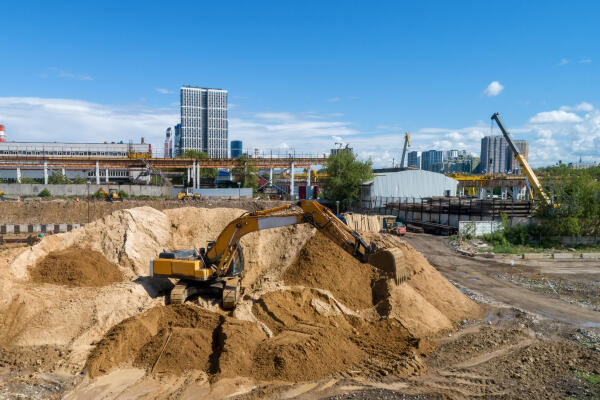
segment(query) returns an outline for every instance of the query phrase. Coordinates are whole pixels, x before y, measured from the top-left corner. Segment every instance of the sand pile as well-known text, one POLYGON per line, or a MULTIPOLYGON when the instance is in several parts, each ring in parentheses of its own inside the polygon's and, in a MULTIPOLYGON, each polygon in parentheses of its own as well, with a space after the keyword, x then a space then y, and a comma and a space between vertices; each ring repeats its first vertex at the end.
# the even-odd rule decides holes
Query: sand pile
POLYGON ((361 263, 321 233, 317 232, 300 251, 292 264, 288 267, 283 276, 284 282, 289 285, 299 285, 329 290, 335 297, 346 305, 354 309, 360 309, 369 307, 373 305, 373 296, 371 287, 380 275, 375 268, 368 264, 361 263))
POLYGON ((479 307, 449 282, 428 263, 426 259, 409 245, 393 236, 366 232, 362 237, 376 242, 379 247, 397 247, 401 249, 409 280, 397 286, 382 273, 370 265, 361 263, 322 235, 316 233, 301 251, 296 259, 284 274, 284 279, 287 284, 301 285, 329 290, 336 298, 346 305, 354 309, 364 309, 373 305, 381 317, 395 318, 415 336, 422 337, 453 329, 453 323, 478 315, 480 311, 479 307))
POLYGON ((113 368, 131 366, 143 368, 148 372, 178 375, 191 370, 200 370, 217 379, 225 377, 244 376, 260 380, 303 381, 322 378, 349 371, 369 371, 377 364, 377 370, 400 375, 411 374, 425 367, 418 357, 425 352, 403 327, 392 320, 369 323, 360 318, 340 311, 334 300, 314 289, 296 289, 288 291, 275 291, 262 297, 255 310, 258 318, 275 334, 269 338, 252 322, 238 320, 189 305, 158 306, 143 314, 127 319, 111 329, 90 354, 86 364, 87 372, 93 377, 107 373, 113 368))
POLYGON ((132 209, 120 210, 80 228, 70 232, 46 237, 39 243, 32 247, 30 251, 23 253, 15 259, 11 265, 11 272, 16 279, 26 279, 28 267, 35 264, 52 252, 64 250, 73 247, 88 248, 102 253, 110 262, 120 265, 127 277, 131 279, 148 274, 149 261, 168 244, 170 237, 170 225, 168 217, 163 213, 150 207, 141 207, 132 209))
POLYGON ((76 248, 69 249, 50 253, 35 266, 30 272, 32 282, 40 283, 49 283, 70 286, 103 286, 122 281, 122 275, 117 266, 110 262, 100 253, 96 251, 76 248))
POLYGON ((255 325, 249 322, 235 320, 200 308, 183 305, 157 306, 142 314, 123 321, 111 329, 96 346, 89 356, 85 367, 91 376, 96 376, 107 372, 116 366, 131 365, 143 368, 150 372, 159 373, 164 372, 177 375, 188 370, 202 370, 208 373, 218 374, 223 368, 225 375, 237 374, 240 369, 247 371, 244 367, 248 350, 252 348, 252 343, 262 340, 265 336, 255 325))

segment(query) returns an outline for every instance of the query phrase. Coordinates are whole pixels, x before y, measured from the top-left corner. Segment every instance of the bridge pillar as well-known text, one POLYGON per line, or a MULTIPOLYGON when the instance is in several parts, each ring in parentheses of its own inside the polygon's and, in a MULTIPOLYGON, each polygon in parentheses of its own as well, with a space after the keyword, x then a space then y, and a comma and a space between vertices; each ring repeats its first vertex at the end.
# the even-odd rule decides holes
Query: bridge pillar
POLYGON ((105 170, 105 181, 108 185, 109 181, 109 170, 107 167, 105 170))
POLYGON ((501 187, 501 199, 506 200, 508 197, 508 187, 501 187))
POLYGON ((294 188, 294 162, 292 162, 290 168, 290 196, 292 200, 295 199, 294 188))
POLYGON ((196 172, 196 162, 194 159, 192 166, 191 175, 192 185, 192 189, 195 189, 196 180, 195 176, 196 172))
POLYGON ((478 190, 478 197, 479 199, 483 199, 487 198, 487 189, 484 187, 479 187, 478 190))
POLYGON ((21 183, 21 171, 20 167, 17 167, 16 172, 16 179, 17 183, 21 183))
POLYGON ((187 180, 186 182, 189 186, 190 178, 190 168, 188 168, 190 167, 186 168, 187 174, 187 180))
POLYGON ((65 167, 62 167, 61 170, 62 175, 66 178, 66 172, 65 167))
POLYGON ((273 186, 273 167, 270 168, 269 177, 269 186, 273 186))
POLYGON ((459 189, 459 197, 464 197, 465 193, 465 188, 464 186, 460 186, 459 189))
POLYGON ((524 199, 525 197, 525 195, 526 187, 512 187, 512 193, 513 199, 517 200, 524 199))
POLYGON ((201 170, 199 161, 197 161, 197 180, 196 189, 199 189, 200 187, 200 182, 201 174, 200 172, 201 170))
POLYGON ((100 176, 99 165, 99 161, 96 161, 96 179, 96 185, 100 185, 100 176))
POLYGON ((47 163, 48 162, 44 161, 44 184, 47 185, 48 183, 48 168, 47 163))

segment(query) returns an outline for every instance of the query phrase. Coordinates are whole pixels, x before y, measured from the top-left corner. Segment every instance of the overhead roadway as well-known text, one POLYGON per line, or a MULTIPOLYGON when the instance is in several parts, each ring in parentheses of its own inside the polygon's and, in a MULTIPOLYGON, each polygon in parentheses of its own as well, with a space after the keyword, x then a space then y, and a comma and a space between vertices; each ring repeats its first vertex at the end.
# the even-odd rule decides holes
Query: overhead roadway
POLYGON ((289 168, 292 163, 298 168, 307 168, 313 165, 323 165, 327 164, 327 158, 322 157, 306 158, 253 158, 249 159, 225 158, 190 159, 178 158, 152 158, 144 160, 138 159, 106 157, 59 157, 23 156, 2 156, 0 160, 0 169, 12 168, 33 169, 39 169, 45 162, 50 167, 60 167, 78 169, 95 168, 98 163, 103 168, 145 168, 147 165, 152 168, 163 169, 192 168, 195 162, 199 168, 232 168, 244 166, 243 161, 251 162, 254 167, 261 169, 266 168, 289 168))
POLYGON ((486 188, 495 187, 526 187, 525 176, 523 175, 499 174, 473 175, 464 175, 456 173, 446 175, 458 181, 460 187, 488 187, 486 188))

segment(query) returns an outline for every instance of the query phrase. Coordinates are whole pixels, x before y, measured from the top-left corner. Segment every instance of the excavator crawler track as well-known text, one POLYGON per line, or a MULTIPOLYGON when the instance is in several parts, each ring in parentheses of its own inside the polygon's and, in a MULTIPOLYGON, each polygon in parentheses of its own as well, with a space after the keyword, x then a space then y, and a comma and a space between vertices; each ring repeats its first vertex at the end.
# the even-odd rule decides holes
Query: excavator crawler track
POLYGON ((183 304, 187 298, 187 283, 179 281, 171 291, 168 298, 168 304, 183 304))

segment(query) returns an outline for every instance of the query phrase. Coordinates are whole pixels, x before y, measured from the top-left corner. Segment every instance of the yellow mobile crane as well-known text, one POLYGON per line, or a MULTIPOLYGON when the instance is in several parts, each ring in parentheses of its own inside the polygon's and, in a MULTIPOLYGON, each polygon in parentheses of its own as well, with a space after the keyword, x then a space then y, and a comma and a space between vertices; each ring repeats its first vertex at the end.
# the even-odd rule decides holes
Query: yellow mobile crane
POLYGON ((410 136, 408 132, 405 133, 405 137, 402 155, 400 164, 400 168, 404 168, 404 164, 405 156, 407 151, 407 147, 410 147, 410 136))
POLYGON ((492 115, 491 119, 497 123, 504 137, 508 143, 513 153, 515 158, 519 163, 530 185, 537 196, 538 196, 545 206, 551 205, 551 201, 547 194, 544 192, 543 188, 533 170, 529 165, 525 157, 521 154, 516 146, 513 142, 509 134, 504 127, 497 112, 492 115))
POLYGON ((319 230, 327 237, 361 262, 370 264, 393 275, 397 284, 407 279, 406 271, 402 266, 402 252, 397 248, 379 249, 373 244, 367 244, 359 235, 340 220, 328 209, 317 202, 309 200, 301 200, 294 203, 261 211, 247 213, 229 223, 214 241, 209 242, 206 249, 163 252, 150 263, 150 275, 154 277, 179 279, 175 286, 169 293, 168 301, 172 303, 182 303, 190 296, 204 292, 214 292, 222 294, 223 308, 234 309, 240 290, 240 279, 244 270, 244 258, 239 241, 244 235, 261 230, 298 224, 309 223, 319 230))

